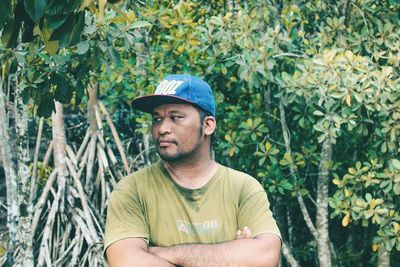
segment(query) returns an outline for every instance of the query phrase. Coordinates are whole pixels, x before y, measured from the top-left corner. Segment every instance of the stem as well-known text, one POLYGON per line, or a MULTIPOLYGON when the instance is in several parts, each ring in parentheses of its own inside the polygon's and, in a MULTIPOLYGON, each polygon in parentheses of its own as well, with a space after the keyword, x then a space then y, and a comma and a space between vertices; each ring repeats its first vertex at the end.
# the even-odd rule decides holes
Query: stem
POLYGON ((93 238, 94 242, 99 242, 98 238, 94 224, 92 218, 90 214, 90 209, 87 200, 87 198, 82 185, 70 161, 67 158, 66 162, 69 169, 70 173, 74 180, 74 182, 79 194, 79 197, 81 201, 85 217, 86 224, 88 225, 88 229, 92 230, 91 231, 91 234, 93 238))
POLYGON ((377 266, 382 267, 390 267, 390 252, 386 250, 387 249, 383 246, 380 246, 378 251, 378 262, 377 266))
POLYGON ((17 177, 14 164, 12 159, 12 155, 10 143, 10 138, 8 132, 8 125, 7 114, 5 106, 5 101, 3 91, 3 84, 0 78, 0 154, 3 165, 5 176, 7 192, 7 224, 9 232, 10 240, 9 239, 11 252, 9 253, 10 257, 8 257, 9 262, 8 262, 11 266, 14 260, 13 255, 17 246, 19 240, 18 227, 19 210, 18 207, 17 182, 17 177))
MULTIPOLYGON (((299 178, 297 171, 297 168, 294 163, 292 159, 292 153, 290 143, 290 133, 286 122, 284 106, 282 100, 282 98, 279 103, 280 117, 280 118, 286 150, 286 153, 290 155, 291 160, 289 165, 290 169, 290 173, 295 180, 297 181, 299 178)), ((298 202, 306 224, 314 238, 315 239, 317 240, 318 238, 317 232, 315 227, 308 212, 307 208, 305 204, 302 196, 298 193, 297 196, 297 200, 298 202)))
POLYGON ((22 89, 18 86, 18 82, 16 82, 15 101, 14 99, 16 112, 15 119, 17 146, 18 177, 18 196, 19 218, 19 230, 20 246, 18 255, 16 259, 17 265, 26 266, 33 266, 34 262, 33 257, 33 253, 32 242, 33 238, 31 228, 33 208, 31 197, 31 179, 28 165, 30 161, 29 154, 28 118, 28 113, 26 105, 22 102, 22 89))
POLYGON ((31 198, 32 200, 34 196, 34 192, 36 191, 36 183, 38 163, 38 159, 40 150, 40 146, 43 128, 44 120, 42 116, 39 121, 38 132, 36 142, 34 158, 32 175, 31 182, 31 198))
POLYGON ((88 128, 85 134, 84 140, 83 141, 76 155, 77 162, 78 161, 79 161, 82 155, 82 154, 85 150, 85 149, 90 137, 90 128, 88 128))
POLYGON ((348 27, 350 14, 351 8, 351 0, 347 0, 345 12, 345 18, 344 23, 346 27, 348 27))
POLYGON ((300 266, 296 259, 293 256, 291 252, 289 247, 284 243, 286 242, 282 242, 282 253, 285 257, 288 263, 291 267, 298 267, 300 266))
POLYGON ((68 157, 71 161, 74 166, 77 166, 78 162, 77 164, 77 159, 72 149, 69 145, 66 145, 66 152, 68 156, 68 157))
POLYGON ((98 104, 102 113, 103 113, 108 124, 111 130, 112 134, 117 145, 118 150, 121 156, 123 162, 124 168, 127 174, 129 173, 129 167, 127 159, 123 148, 122 143, 117 132, 109 114, 106 108, 102 102, 98 100, 98 104))
POLYGON ((61 197, 64 188, 59 187, 55 198, 52 203, 49 214, 47 218, 46 224, 44 228, 44 232, 41 243, 38 261, 38 266, 42 266, 44 262, 42 261, 46 260, 46 264, 47 266, 51 266, 51 261, 49 249, 49 243, 52 231, 53 226, 58 209, 59 204, 61 197))
POLYGON ((88 154, 88 158, 86 170, 86 180, 85 187, 88 188, 91 186, 90 182, 93 175, 93 168, 95 159, 95 155, 96 143, 97 135, 92 133, 91 138, 88 148, 89 149, 88 154))
POLYGON ((331 258, 329 246, 330 242, 329 237, 329 220, 328 201, 329 193, 328 189, 329 185, 329 172, 332 156, 332 142, 330 138, 326 138, 322 144, 321 159, 319 166, 319 174, 317 186, 317 213, 316 217, 318 240, 317 238, 318 250, 318 254, 320 265, 322 267, 331 267, 331 258))
POLYGON ((46 168, 49 162, 51 155, 52 157, 53 149, 53 142, 54 144, 53 140, 52 140, 49 145, 44 157, 43 162, 43 168, 46 168))
POLYGON ((35 211, 33 216, 31 228, 32 228, 32 233, 34 234, 36 230, 40 217, 42 211, 49 193, 57 176, 57 170, 54 170, 50 175, 48 179, 41 195, 35 207, 35 211))

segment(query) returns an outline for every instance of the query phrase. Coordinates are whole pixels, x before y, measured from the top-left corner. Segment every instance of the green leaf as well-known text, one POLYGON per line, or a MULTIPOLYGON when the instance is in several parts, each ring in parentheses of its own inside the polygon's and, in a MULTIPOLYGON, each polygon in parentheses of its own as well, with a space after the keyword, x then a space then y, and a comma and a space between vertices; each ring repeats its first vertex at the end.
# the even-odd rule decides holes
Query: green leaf
POLYGON ((47 94, 43 96, 42 96, 40 100, 39 105, 37 110, 38 116, 47 118, 50 117, 53 111, 54 109, 55 111, 55 107, 53 99, 52 100, 53 95, 47 94))
POLYGON ((125 35, 130 45, 131 43, 131 45, 134 44, 135 37, 132 35, 128 33, 125 33, 125 35))
POLYGON ((118 65, 120 61, 121 60, 120 55, 117 50, 112 47, 106 47, 108 48, 107 51, 112 61, 114 66, 118 66, 118 65))
POLYGON ((52 79, 52 83, 58 86, 57 87, 55 94, 55 100, 56 100, 62 103, 69 103, 72 97, 72 87, 69 83, 65 76, 57 74, 55 74, 52 79))
POLYGON ((68 18, 68 14, 62 14, 58 15, 49 15, 44 18, 46 18, 46 22, 47 28, 52 29, 52 30, 56 29, 62 25, 68 18))
POLYGON ((393 159, 392 162, 393 166, 397 169, 400 170, 400 161, 396 159, 393 159))
POLYGON ((387 147, 386 142, 383 142, 381 146, 381 151, 382 153, 386 153, 387 151, 387 147))
POLYGON ((313 113, 314 115, 319 116, 324 116, 324 113, 318 110, 315 110, 313 113))
POLYGON ((89 42, 90 41, 87 40, 83 41, 77 44, 78 54, 85 54, 89 49, 89 42))
POLYGON ((33 34, 34 28, 34 21, 27 17, 25 21, 24 19, 24 23, 22 29, 22 35, 21 39, 22 43, 26 43, 31 42, 34 40, 34 32, 33 34))
POLYGON ((73 45, 74 45, 80 42, 81 40, 81 35, 85 25, 85 12, 79 12, 74 15, 73 26, 70 39, 71 37, 70 44, 73 45))
POLYGON ((70 42, 70 37, 72 29, 71 25, 73 25, 73 14, 70 14, 66 21, 59 27, 51 33, 50 41, 57 41, 58 39, 58 44, 60 48, 62 48, 68 46, 70 42))
POLYGON ((305 121, 304 117, 301 117, 298 123, 299 123, 300 127, 303 128, 305 127, 305 121))
POLYGON ((282 79, 285 83, 290 84, 291 81, 292 83, 292 79, 291 75, 287 74, 289 73, 283 72, 281 75, 282 79))
POLYGON ((0 12, 0 30, 3 29, 4 26, 8 18, 12 16, 11 9, 11 0, 0 0, 0 7, 1 5, 0 12))
POLYGON ((32 20, 37 21, 44 15, 48 1, 46 0, 24 0, 25 9, 27 13, 28 13, 32 20))
POLYGON ((18 63, 22 64, 26 63, 26 61, 24 57, 21 53, 15 51, 14 54, 15 58, 17 59, 18 63))
POLYGON ((78 81, 75 87, 76 88, 75 103, 74 101, 75 107, 79 105, 80 104, 82 100, 85 95, 85 88, 86 88, 82 81, 78 81))
POLYGON ((65 9, 66 10, 64 11, 69 13, 74 11, 81 5, 83 1, 81 0, 70 0, 68 4, 65 9))
POLYGON ((42 31, 44 43, 45 43, 45 48, 47 52, 51 55, 54 55, 58 50, 59 46, 59 42, 57 41, 50 41, 51 35, 52 33, 50 29, 44 28, 42 31))
POLYGON ((24 104, 27 104, 29 102, 31 95, 31 90, 33 90, 33 88, 29 86, 29 87, 24 88, 22 92, 22 99, 24 104))
POLYGON ((130 25, 130 28, 133 29, 139 28, 150 27, 153 25, 147 21, 136 21, 130 25))
POLYGON ((21 23, 20 21, 12 20, 11 20, 7 22, 3 30, 1 38, 2 43, 4 44, 6 48, 13 48, 16 46, 18 35, 20 29, 21 23))

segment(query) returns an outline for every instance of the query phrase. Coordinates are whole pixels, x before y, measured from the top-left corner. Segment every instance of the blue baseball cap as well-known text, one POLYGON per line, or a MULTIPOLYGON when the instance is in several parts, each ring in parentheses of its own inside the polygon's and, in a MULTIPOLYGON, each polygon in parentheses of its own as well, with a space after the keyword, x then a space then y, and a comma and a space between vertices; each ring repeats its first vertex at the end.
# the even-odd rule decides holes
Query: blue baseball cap
POLYGON ((208 83, 201 79, 201 78, 185 74, 177 74, 173 75, 170 75, 164 78, 159 84, 153 94, 138 97, 133 100, 132 105, 135 108, 146 112, 151 113, 155 107, 165 104, 174 104, 178 103, 191 104, 201 108, 215 116, 215 102, 213 93, 208 83))

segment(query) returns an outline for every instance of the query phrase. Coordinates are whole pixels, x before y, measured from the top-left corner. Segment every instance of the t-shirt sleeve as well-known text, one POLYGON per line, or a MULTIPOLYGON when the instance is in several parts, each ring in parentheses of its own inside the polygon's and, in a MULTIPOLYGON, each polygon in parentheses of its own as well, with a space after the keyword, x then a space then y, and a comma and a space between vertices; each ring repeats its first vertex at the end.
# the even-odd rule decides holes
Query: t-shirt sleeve
POLYGON ((254 237, 260 234, 265 233, 272 233, 277 235, 281 238, 280 232, 272 213, 270 209, 270 205, 265 191, 261 185, 253 178, 244 184, 244 186, 241 193, 239 203, 239 227, 241 230, 245 226, 249 227, 253 236, 254 237))
POLYGON ((104 242, 104 252, 108 246, 117 241, 128 238, 141 238, 148 243, 149 237, 149 231, 144 210, 144 206, 139 197, 135 182, 133 177, 126 177, 117 184, 110 196, 109 204, 107 209, 107 213, 104 242))

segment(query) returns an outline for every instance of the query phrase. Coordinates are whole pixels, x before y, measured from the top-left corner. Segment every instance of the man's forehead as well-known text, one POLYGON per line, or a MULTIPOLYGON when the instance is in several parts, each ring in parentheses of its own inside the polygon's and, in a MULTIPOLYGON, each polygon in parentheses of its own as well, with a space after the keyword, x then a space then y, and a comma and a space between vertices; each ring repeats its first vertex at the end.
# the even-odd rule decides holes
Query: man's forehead
POLYGON ((189 104, 180 103, 178 104, 173 103, 175 104, 165 104, 158 106, 153 109, 152 114, 158 114, 163 112, 172 113, 184 113, 192 111, 196 111, 196 108, 189 104))

